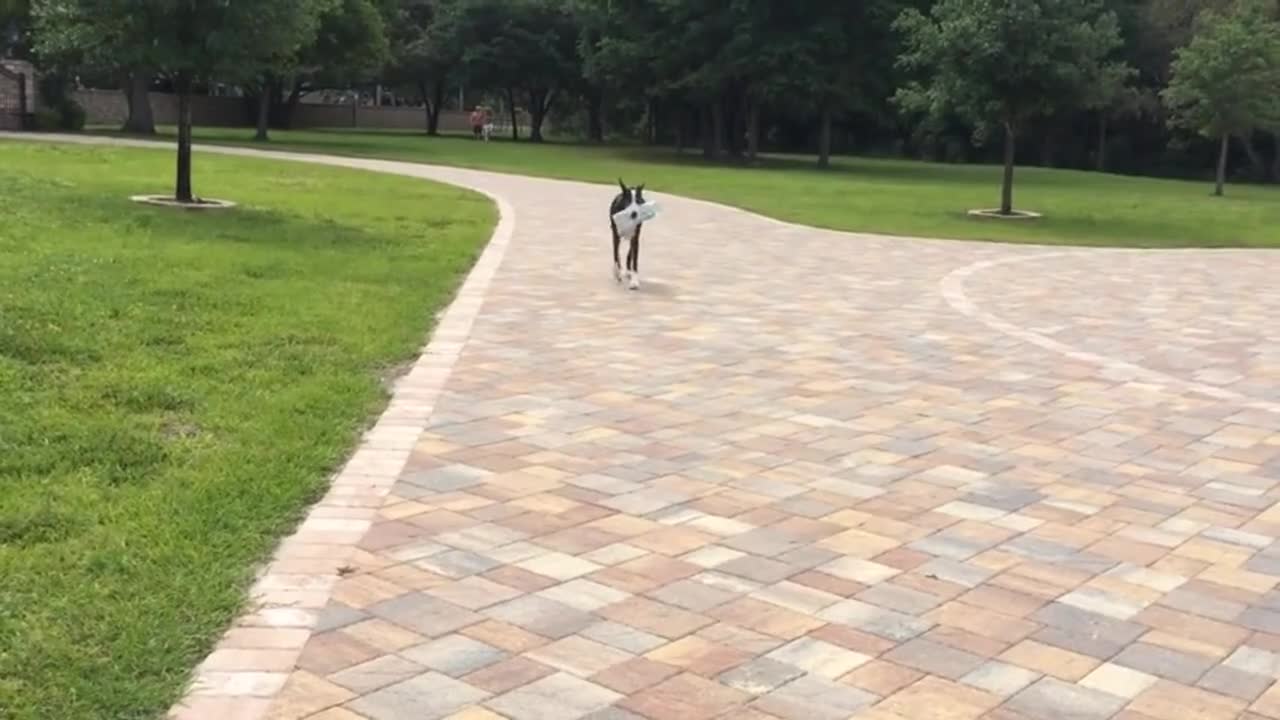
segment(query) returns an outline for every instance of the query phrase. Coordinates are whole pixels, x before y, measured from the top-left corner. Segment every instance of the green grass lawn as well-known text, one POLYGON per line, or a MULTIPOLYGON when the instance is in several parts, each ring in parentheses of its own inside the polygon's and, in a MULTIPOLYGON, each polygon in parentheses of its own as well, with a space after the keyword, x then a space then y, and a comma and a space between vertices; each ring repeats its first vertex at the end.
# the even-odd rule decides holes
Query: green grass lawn
MULTIPOLYGON (((612 184, 619 175, 631 183, 646 182, 651 189, 730 204, 784 220, 828 228, 918 236, 1058 244, 1158 247, 1211 246, 1280 247, 1280 188, 1232 185, 1226 198, 1211 198, 1212 183, 1146 179, 1086 172, 1019 168, 1015 186, 1015 206, 1045 213, 1046 218, 1028 224, 972 219, 963 214, 969 208, 998 206, 1000 167, 944 165, 894 160, 838 158, 830 172, 816 169, 811 158, 771 156, 754 168, 707 164, 692 151, 682 156, 663 149, 495 142, 484 145, 462 137, 429 138, 421 134, 371 131, 275 131, 272 148, 397 159, 612 184)), ((196 128, 196 139, 206 142, 247 143, 252 130, 196 128)))
POLYGON ((171 191, 171 152, 40 145, 0 141, 0 718, 7 720, 129 720, 159 717, 182 689, 188 673, 240 608, 252 567, 297 520, 385 401, 384 380, 417 351, 435 313, 450 297, 491 231, 497 212, 489 201, 473 193, 411 179, 296 164, 198 155, 195 176, 197 192, 243 203, 230 212, 194 213, 140 206, 127 201, 129 194, 171 191))

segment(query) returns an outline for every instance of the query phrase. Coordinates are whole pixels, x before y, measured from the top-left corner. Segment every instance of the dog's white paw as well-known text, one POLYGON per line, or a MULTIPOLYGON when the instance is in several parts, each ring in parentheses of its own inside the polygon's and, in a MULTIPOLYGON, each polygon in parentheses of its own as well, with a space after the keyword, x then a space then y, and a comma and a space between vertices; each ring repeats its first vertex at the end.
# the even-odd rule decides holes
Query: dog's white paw
POLYGON ((628 285, 629 289, 634 290, 638 290, 640 287, 640 280, 638 274, 632 274, 629 281, 628 285))

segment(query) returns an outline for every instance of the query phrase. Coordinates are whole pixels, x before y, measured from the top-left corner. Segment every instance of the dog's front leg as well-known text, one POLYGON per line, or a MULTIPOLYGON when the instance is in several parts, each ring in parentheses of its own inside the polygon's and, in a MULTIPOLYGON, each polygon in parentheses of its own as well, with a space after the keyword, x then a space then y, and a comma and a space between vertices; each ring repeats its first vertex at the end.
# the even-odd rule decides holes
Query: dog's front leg
POLYGON ((634 232, 630 241, 627 261, 629 274, 629 288, 633 290, 639 289, 640 285, 640 275, 638 266, 641 228, 637 227, 634 232))
POLYGON ((613 271, 615 282, 622 282, 622 268, 619 253, 619 248, 621 239, 616 228, 616 224, 611 221, 612 242, 613 256, 613 271))

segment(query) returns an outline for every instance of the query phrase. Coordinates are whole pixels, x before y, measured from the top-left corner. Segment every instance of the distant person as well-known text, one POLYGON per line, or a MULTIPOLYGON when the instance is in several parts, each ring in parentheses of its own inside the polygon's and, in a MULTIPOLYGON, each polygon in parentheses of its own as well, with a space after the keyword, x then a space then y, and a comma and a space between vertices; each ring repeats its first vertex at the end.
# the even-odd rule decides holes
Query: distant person
POLYGON ((482 108, 483 133, 483 137, 486 142, 489 141, 493 133, 494 125, 491 110, 486 106, 482 108))
POLYGON ((480 140, 484 129, 485 116, 480 106, 475 106, 470 115, 470 123, 473 133, 473 139, 480 140))

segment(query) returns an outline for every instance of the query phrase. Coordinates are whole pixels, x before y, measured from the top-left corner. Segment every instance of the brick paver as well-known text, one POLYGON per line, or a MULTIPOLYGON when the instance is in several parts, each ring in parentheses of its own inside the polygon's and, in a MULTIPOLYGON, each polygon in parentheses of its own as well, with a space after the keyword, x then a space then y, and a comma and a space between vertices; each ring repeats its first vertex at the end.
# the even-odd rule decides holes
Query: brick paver
POLYGON ((332 568, 296 588, 281 580, 211 659, 180 717, 246 717, 264 708, 274 720, 846 720, 1231 720, 1280 720, 1280 508, 1280 292, 1274 282, 1280 255, 1245 251, 1123 252, 1058 250, 841 234, 785 225, 721 207, 663 196, 664 213, 644 234, 644 289, 630 293, 611 282, 605 217, 610 188, 387 163, 334 161, 478 186, 507 200, 516 222, 505 257, 487 257, 492 284, 469 285, 462 311, 475 317, 446 327, 431 348, 452 358, 392 409, 407 412, 388 454, 359 455, 341 487, 281 550, 332 568), (280 649, 299 646, 306 641, 292 674, 280 671, 280 649))

